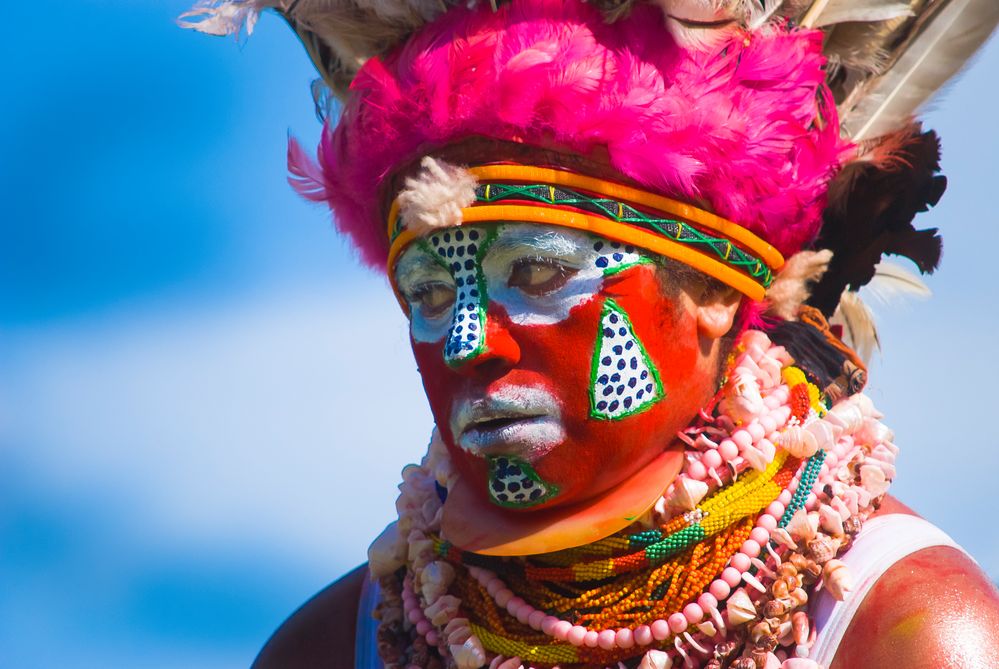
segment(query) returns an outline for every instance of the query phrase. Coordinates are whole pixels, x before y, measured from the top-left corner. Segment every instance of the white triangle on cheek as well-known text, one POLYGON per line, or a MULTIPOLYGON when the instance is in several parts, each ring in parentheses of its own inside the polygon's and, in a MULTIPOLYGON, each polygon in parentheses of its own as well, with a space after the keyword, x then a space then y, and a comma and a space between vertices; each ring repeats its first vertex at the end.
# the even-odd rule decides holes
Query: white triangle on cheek
POLYGON ((605 420, 617 420, 645 410, 665 397, 657 371, 637 337, 625 312, 613 300, 607 299, 603 309, 591 369, 590 402, 592 417, 605 420))

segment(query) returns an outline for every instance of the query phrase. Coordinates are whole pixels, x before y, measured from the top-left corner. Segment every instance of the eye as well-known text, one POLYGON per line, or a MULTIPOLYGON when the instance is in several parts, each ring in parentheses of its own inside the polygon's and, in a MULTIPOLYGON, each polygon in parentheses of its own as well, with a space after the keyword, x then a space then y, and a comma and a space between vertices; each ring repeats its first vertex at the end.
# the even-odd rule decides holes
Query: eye
POLYGON ((517 288, 528 295, 537 297, 551 293, 559 289, 578 271, 574 268, 567 267, 556 260, 548 258, 522 258, 514 263, 507 283, 509 287, 517 288))
POLYGON ((409 299, 413 308, 418 311, 423 318, 432 319, 439 317, 450 310, 455 300, 455 288, 451 285, 440 282, 423 283, 416 287, 412 292, 409 299))

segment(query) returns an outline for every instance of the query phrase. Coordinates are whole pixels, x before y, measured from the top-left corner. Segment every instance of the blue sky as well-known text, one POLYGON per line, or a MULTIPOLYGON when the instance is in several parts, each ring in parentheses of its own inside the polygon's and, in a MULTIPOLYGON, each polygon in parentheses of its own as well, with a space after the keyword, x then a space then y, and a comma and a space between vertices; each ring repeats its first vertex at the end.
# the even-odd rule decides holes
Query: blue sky
MULTIPOLYGON (((2 101, 0 117, 0 489, 0 667, 246 667, 270 631, 304 599, 364 559, 366 543, 392 518, 398 471, 421 454, 431 424, 406 340, 405 325, 383 280, 359 268, 322 209, 300 202, 285 184, 284 149, 289 130, 311 145, 319 136, 308 93, 312 70, 289 30, 274 17, 265 17, 246 46, 181 31, 172 24, 185 2, 134 3, 127 0, 40 1, 8 7, 0 38, 2 101)), ((999 531, 981 508, 999 462, 991 402, 999 367, 992 349, 997 318, 993 269, 999 227, 992 201, 999 136, 994 130, 999 47, 994 43, 926 117, 944 138, 948 194, 920 223, 944 230, 944 269, 928 281, 936 294, 930 302, 878 307, 885 350, 873 370, 871 392, 903 447, 895 493, 963 542, 993 577, 999 576, 999 531)))

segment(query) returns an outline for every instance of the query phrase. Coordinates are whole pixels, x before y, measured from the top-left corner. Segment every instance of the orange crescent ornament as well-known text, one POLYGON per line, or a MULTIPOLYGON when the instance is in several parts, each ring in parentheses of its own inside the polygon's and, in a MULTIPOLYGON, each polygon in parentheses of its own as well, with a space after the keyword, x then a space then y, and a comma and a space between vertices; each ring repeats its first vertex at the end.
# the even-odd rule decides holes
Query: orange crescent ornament
POLYGON ((623 529, 634 522, 651 508, 680 472, 684 461, 683 445, 679 443, 672 446, 630 478, 594 499, 572 505, 531 512, 513 513, 490 502, 460 478, 451 486, 444 504, 441 523, 442 537, 461 550, 492 556, 520 556, 554 552, 594 542, 623 529))

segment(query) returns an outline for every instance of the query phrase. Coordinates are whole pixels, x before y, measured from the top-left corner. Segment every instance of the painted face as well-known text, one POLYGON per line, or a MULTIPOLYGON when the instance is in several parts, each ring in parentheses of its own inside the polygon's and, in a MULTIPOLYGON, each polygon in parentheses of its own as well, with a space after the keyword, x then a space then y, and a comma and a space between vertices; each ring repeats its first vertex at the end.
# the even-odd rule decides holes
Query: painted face
POLYGON ((533 509, 581 501, 600 493, 631 476, 669 445, 711 395, 714 379, 699 371, 697 321, 682 292, 663 287, 651 258, 636 248, 569 229, 528 224, 479 224, 437 231, 409 246, 396 265, 396 284, 411 310, 411 340, 431 408, 444 441, 460 471, 495 504, 516 509, 533 509))

